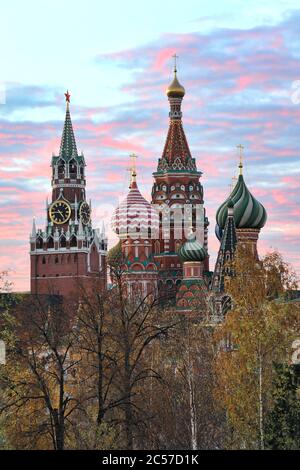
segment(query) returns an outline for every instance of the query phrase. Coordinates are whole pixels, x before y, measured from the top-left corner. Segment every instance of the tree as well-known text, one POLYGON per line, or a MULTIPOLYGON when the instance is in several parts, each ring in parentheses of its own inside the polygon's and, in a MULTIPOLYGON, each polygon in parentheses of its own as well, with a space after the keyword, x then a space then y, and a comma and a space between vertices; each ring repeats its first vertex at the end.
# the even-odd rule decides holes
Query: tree
POLYGON ((7 271, 1 271, 0 274, 0 294, 3 294, 11 292, 12 284, 12 283, 9 278, 9 272, 7 271))
POLYGON ((161 378, 158 383, 150 384, 148 398, 148 408, 153 417, 149 423, 148 432, 145 441, 149 448, 166 449, 197 449, 222 448, 223 414, 213 399, 214 376, 212 364, 215 353, 211 327, 199 317, 179 314, 175 311, 168 311, 169 315, 177 321, 176 325, 168 331, 164 340, 159 343, 154 343, 151 348, 152 361, 161 378))
MULTIPOLYGON (((76 348, 81 359, 77 372, 84 385, 85 407, 84 426, 88 432, 88 438, 85 445, 89 448, 99 448, 100 436, 106 441, 104 430, 108 430, 110 445, 114 445, 113 438, 117 433, 118 420, 114 411, 123 404, 124 398, 120 393, 116 384, 119 364, 119 354, 112 336, 113 323, 112 318, 112 302, 113 292, 98 293, 95 285, 95 291, 86 291, 85 287, 80 285, 80 303, 76 317, 76 348)), ((78 424, 75 419, 74 426, 78 437, 78 424)))
POLYGON ((157 309, 156 300, 148 297, 138 300, 125 300, 124 293, 117 288, 117 292, 114 298, 115 302, 112 305, 112 314, 113 318, 112 325, 113 339, 116 346, 118 366, 118 371, 117 375, 119 392, 123 400, 122 408, 123 410, 123 422, 125 435, 126 449, 132 449, 134 445, 134 438, 139 429, 139 425, 143 425, 148 416, 143 397, 147 394, 146 383, 153 379, 159 379, 159 375, 152 366, 147 353, 150 352, 150 344, 156 340, 159 341, 166 333, 171 326, 170 320, 163 318, 162 312, 157 309))
POLYGON ((272 449, 291 450, 300 449, 300 411, 299 388, 300 387, 299 366, 293 366, 286 364, 278 364, 274 366, 275 370, 273 389, 273 405, 266 421, 266 443, 268 448, 272 449))
POLYGON ((232 268, 235 275, 226 279, 226 289, 232 300, 232 310, 228 313, 224 323, 217 332, 216 339, 221 348, 216 361, 216 372, 218 379, 218 387, 216 391, 216 397, 227 413, 228 421, 232 431, 231 440, 228 445, 235 448, 265 448, 265 419, 272 402, 273 363, 285 360, 287 350, 291 347, 292 341, 299 333, 299 306, 288 302, 288 293, 296 287, 295 275, 276 252, 267 255, 260 261, 255 260, 247 247, 238 246, 232 268))
POLYGON ((2 390, 1 405, 0 411, 5 421, 7 429, 13 439, 12 444, 17 448, 31 448, 53 448, 59 450, 64 449, 67 430, 71 415, 82 406, 75 394, 69 379, 80 359, 73 355, 73 346, 75 339, 72 312, 72 307, 62 303, 60 299, 53 296, 37 297, 27 295, 14 311, 14 316, 8 313, 4 317, 5 328, 2 332, 2 337, 6 342, 8 350, 6 366, 1 369, 0 381, 2 390), (19 440, 19 433, 23 434, 19 440), (23 419, 16 422, 19 417, 23 419))
POLYGON ((143 297, 138 290, 135 295, 127 296, 127 286, 124 278, 125 270, 124 262, 119 244, 108 259, 111 276, 114 284, 110 294, 111 330, 111 335, 115 348, 115 356, 117 364, 117 385, 122 403, 121 407, 123 416, 121 420, 125 438, 125 449, 134 449, 134 441, 138 441, 141 426, 150 418, 145 406, 147 393, 147 383, 154 379, 159 380, 159 375, 153 367, 149 359, 150 347, 153 342, 161 340, 172 326, 172 322, 164 315, 164 311, 159 306, 159 300, 152 293, 143 297))
MULTIPOLYGON (((0 359, 5 361, 7 346, 9 345, 4 341, 6 329, 6 323, 5 319, 9 317, 9 310, 16 307, 21 300, 23 295, 17 294, 12 292, 13 285, 9 277, 9 271, 2 271, 0 274, 0 331, 1 351, 5 351, 4 352, 5 357, 0 359)), ((0 448, 5 449, 10 448, 10 445, 6 431, 5 420, 0 415, 0 448)), ((0 361, 0 376, 4 369, 5 364, 0 361)), ((0 387, 0 398, 2 391, 0 387)))

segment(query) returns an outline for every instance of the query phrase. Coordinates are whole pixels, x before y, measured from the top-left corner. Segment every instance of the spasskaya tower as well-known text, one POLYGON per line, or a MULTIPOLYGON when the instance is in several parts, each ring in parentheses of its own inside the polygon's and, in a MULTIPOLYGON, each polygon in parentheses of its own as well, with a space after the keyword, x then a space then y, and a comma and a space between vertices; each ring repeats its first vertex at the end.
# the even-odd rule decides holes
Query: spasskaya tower
POLYGON ((83 154, 78 154, 70 113, 70 94, 65 92, 66 102, 66 113, 59 154, 52 157, 51 167, 52 171, 52 193, 51 202, 46 201, 46 223, 44 229, 37 229, 34 219, 30 239, 31 275, 31 294, 57 294, 65 296, 77 296, 79 285, 87 289, 96 287, 101 290, 106 288, 106 267, 107 239, 104 232, 104 228, 100 231, 92 228, 91 209, 91 202, 87 202, 86 195, 85 159, 83 154))

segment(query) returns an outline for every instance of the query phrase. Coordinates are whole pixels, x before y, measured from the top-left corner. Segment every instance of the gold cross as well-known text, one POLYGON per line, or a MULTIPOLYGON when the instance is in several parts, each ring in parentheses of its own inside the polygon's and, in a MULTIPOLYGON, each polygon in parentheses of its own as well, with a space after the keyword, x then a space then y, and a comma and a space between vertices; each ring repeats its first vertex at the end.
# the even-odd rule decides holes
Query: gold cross
POLYGON ((136 159, 138 158, 136 154, 132 153, 131 155, 130 153, 131 165, 131 169, 132 175, 136 176, 136 159))
POLYGON ((130 188, 132 184, 132 183, 136 182, 136 174, 137 176, 136 169, 136 161, 137 155, 133 153, 131 155, 130 153, 131 165, 130 172, 131 170, 130 188))
POLYGON ((177 59, 179 58, 176 54, 176 53, 172 56, 174 59, 174 71, 176 74, 177 70, 177 59))
POLYGON ((240 145, 237 145, 237 147, 239 151, 239 163, 240 175, 242 175, 243 163, 243 154, 244 146, 242 144, 238 144, 240 145))

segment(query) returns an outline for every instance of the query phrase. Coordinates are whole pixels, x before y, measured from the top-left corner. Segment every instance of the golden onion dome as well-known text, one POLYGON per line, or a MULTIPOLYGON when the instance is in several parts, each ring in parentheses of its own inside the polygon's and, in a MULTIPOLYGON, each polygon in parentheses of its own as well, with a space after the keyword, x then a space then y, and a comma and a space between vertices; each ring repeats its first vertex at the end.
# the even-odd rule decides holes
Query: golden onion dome
POLYGON ((177 98, 183 98, 185 94, 185 90, 184 88, 179 82, 177 78, 176 69, 174 72, 174 78, 172 82, 168 87, 166 90, 166 93, 168 97, 177 98))

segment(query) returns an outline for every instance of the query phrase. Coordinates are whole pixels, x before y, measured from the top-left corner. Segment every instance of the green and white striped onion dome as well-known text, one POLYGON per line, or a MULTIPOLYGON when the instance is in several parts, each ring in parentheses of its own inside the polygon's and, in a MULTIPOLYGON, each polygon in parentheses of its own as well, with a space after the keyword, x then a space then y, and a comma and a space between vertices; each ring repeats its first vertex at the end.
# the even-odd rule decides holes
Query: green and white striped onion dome
POLYGON ((196 240, 196 237, 193 233, 185 243, 184 243, 179 252, 180 259, 184 262, 194 262, 192 261, 198 262, 205 261, 203 260, 207 257, 207 253, 206 250, 199 241, 196 240))
POLYGON ((243 175, 239 175, 238 180, 231 194, 219 208, 216 214, 216 220, 219 228, 224 229, 228 213, 228 203, 231 198, 234 205, 233 213, 236 227, 239 228, 249 228, 260 229, 265 225, 267 218, 267 214, 265 209, 261 203, 255 199, 248 189, 243 179, 243 175))

